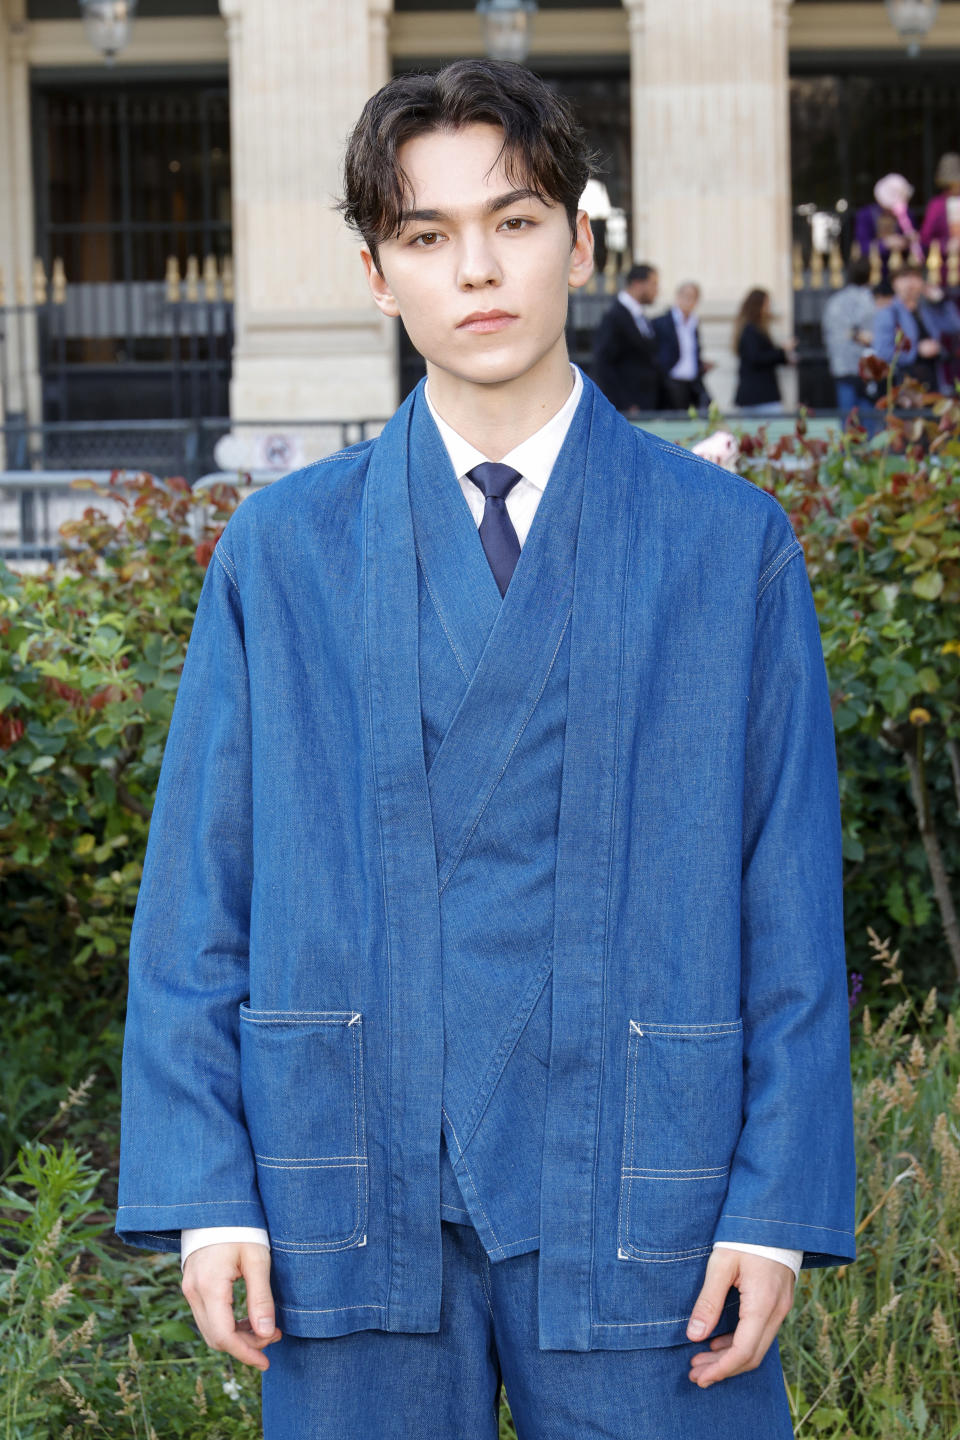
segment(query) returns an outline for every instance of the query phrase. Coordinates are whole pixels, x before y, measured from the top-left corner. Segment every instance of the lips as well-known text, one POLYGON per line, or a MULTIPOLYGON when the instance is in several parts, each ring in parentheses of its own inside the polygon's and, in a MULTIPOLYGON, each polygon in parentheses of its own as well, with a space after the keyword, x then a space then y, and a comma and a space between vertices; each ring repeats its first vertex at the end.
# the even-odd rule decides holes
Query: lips
POLYGON ((491 333, 504 328, 518 318, 514 313, 498 310, 473 312, 458 324, 457 328, 463 330, 469 330, 474 333, 491 333))

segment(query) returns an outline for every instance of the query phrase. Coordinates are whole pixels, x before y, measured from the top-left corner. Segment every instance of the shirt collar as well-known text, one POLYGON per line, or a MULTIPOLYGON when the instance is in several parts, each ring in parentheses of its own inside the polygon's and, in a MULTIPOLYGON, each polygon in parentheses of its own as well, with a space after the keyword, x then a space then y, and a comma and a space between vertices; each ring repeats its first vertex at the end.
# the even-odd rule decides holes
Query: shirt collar
MULTIPOLYGON (((500 462, 510 466, 542 491, 545 487, 566 435, 583 390, 582 374, 577 366, 571 364, 574 382, 572 391, 565 403, 543 426, 511 450, 500 462)), ((427 383, 424 393, 432 417, 441 436, 458 479, 462 478, 477 464, 488 462, 489 458, 453 429, 436 411, 431 401, 427 383)))
POLYGON ((617 297, 633 317, 635 321, 640 321, 649 327, 649 321, 643 307, 632 294, 625 290, 620 292, 617 297))
POLYGON ((697 316, 696 311, 691 312, 690 316, 686 318, 679 307, 675 306, 670 309, 675 323, 678 328, 687 328, 694 329, 697 323, 697 316))

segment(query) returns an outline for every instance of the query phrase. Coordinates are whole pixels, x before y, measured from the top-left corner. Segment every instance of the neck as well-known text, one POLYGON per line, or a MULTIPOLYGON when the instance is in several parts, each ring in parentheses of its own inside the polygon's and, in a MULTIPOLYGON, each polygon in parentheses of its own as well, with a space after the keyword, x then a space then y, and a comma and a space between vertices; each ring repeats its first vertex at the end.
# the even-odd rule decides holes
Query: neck
POLYGON ((513 379, 486 383, 467 380, 428 361, 426 367, 431 401, 439 415, 459 434, 492 460, 497 461, 539 429, 559 411, 571 394, 573 380, 564 337, 562 333, 558 341, 534 367, 513 379))

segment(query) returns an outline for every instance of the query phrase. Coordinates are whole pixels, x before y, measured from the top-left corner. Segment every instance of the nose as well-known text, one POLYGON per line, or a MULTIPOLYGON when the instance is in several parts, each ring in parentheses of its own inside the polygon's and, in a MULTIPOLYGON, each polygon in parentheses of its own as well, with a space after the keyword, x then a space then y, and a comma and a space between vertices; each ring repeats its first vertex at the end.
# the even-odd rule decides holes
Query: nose
POLYGON ((489 237, 481 231, 464 231, 461 242, 457 278, 458 287, 466 290, 501 284, 502 272, 489 237))

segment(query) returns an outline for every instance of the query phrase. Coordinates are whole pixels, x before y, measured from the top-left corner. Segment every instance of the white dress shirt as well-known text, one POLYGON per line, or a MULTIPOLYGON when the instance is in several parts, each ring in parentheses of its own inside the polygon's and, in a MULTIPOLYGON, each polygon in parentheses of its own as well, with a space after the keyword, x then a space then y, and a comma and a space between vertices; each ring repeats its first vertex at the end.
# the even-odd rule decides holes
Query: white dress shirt
POLYGON ((692 381, 698 379, 698 372, 696 335, 698 318, 694 311, 687 318, 678 307, 674 306, 671 310, 680 348, 680 357, 669 373, 671 377, 680 380, 692 381))
MULTIPOLYGON (((570 395, 561 408, 537 431, 512 449, 500 462, 520 472, 523 478, 512 487, 505 500, 507 511, 522 547, 530 528, 537 505, 551 473, 583 390, 582 374, 576 366, 572 365, 573 385, 570 395)), ((485 502, 483 492, 467 476, 467 471, 489 459, 443 420, 434 409, 427 385, 424 392, 430 412, 444 442, 463 494, 478 527, 482 518, 485 502)), ((255 1242, 269 1247, 269 1235, 265 1229, 245 1226, 190 1227, 181 1231, 181 1265, 193 1250, 209 1244, 232 1241, 255 1242)), ((798 1275, 803 1252, 743 1242, 715 1242, 715 1246, 763 1254, 787 1265, 798 1275)))

